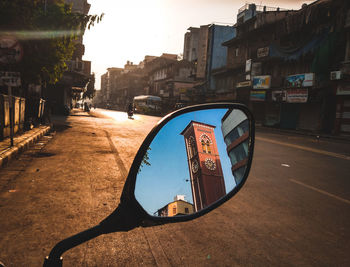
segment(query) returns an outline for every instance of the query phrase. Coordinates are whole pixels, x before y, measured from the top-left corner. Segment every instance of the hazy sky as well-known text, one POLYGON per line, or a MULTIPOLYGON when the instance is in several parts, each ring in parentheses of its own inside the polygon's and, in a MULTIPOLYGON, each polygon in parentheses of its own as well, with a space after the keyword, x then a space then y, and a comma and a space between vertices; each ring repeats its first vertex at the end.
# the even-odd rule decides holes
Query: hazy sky
MULTIPOLYGON (((97 14, 106 13, 102 22, 86 32, 84 36, 85 51, 84 60, 92 60, 92 72, 96 72, 96 89, 100 89, 100 76, 104 73, 108 67, 123 67, 127 60, 137 64, 144 59, 144 55, 150 55, 159 56, 163 53, 171 53, 178 54, 183 53, 184 34, 190 26, 196 27, 212 23, 234 24, 236 21, 237 10, 247 2, 239 0, 125 0, 87 0, 91 5, 90 14, 97 14)), ((268 6, 292 9, 300 9, 302 3, 310 3, 314 1, 286 0, 271 0, 259 1, 259 0, 254 3, 268 6)))

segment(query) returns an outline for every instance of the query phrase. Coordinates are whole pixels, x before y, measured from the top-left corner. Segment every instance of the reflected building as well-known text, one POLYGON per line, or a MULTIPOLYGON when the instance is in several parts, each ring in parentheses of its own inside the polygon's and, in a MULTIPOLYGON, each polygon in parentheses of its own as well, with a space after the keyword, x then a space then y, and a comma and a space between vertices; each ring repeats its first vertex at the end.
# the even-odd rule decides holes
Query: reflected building
POLYGON ((211 125, 195 121, 191 121, 181 133, 184 137, 186 147, 188 162, 193 200, 194 206, 194 210, 197 211, 203 209, 216 201, 226 195, 225 183, 216 141, 214 130, 216 127, 211 125))
POLYGON ((232 172, 234 176, 236 184, 240 183, 243 177, 248 160, 249 132, 249 121, 244 113, 240 110, 234 109, 227 112, 222 119, 222 123, 221 127, 225 143, 227 147, 227 153, 230 159, 232 167, 232 172))
POLYGON ((181 215, 186 215, 190 214, 194 212, 194 208, 192 204, 186 201, 183 195, 178 195, 174 197, 174 201, 169 203, 160 209, 155 213, 156 216, 167 217, 169 217, 181 215))

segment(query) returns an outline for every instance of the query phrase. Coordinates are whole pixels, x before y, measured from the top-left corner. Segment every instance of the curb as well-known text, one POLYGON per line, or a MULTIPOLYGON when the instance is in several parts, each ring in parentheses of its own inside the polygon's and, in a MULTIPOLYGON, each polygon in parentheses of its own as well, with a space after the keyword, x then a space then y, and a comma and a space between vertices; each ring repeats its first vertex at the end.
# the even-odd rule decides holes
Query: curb
POLYGON ((9 149, 5 152, 0 154, 0 167, 1 167, 8 163, 13 157, 22 152, 26 150, 30 145, 34 143, 40 138, 50 131, 51 130, 51 126, 46 126, 46 127, 37 132, 25 140, 17 144, 9 149))
POLYGON ((350 135, 349 137, 345 136, 330 135, 319 133, 310 132, 304 131, 292 130, 284 129, 269 127, 259 125, 255 125, 257 131, 259 129, 273 132, 282 133, 299 135, 308 136, 318 138, 326 139, 336 141, 340 141, 348 143, 350 143, 350 135))

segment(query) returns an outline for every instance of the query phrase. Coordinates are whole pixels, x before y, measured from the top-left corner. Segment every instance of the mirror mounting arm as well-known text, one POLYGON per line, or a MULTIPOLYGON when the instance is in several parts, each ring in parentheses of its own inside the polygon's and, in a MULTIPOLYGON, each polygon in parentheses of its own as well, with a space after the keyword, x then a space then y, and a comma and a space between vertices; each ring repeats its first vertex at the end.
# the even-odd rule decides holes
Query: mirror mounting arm
POLYGON ((84 231, 63 240, 56 244, 52 250, 51 251, 48 257, 46 257, 44 263, 43 267, 61 267, 63 262, 62 257, 61 257, 63 253, 72 248, 92 239, 102 234, 101 228, 100 224, 96 226, 88 229, 84 231))
POLYGON ((135 212, 136 207, 134 207, 133 202, 129 201, 125 201, 121 200, 120 204, 118 206, 108 217, 101 221, 99 225, 103 234, 106 234, 116 232, 122 232, 129 231, 139 226, 140 226, 141 217, 139 213, 135 212))
POLYGON ((103 234, 105 234, 122 231, 128 231, 133 229, 141 225, 142 217, 138 215, 140 213, 135 213, 131 203, 126 204, 122 201, 119 205, 107 218, 102 221, 98 225, 65 239, 56 244, 50 253, 48 257, 46 257, 44 263, 43 267, 61 267, 63 261, 61 256, 68 250, 79 245, 97 237, 103 234))

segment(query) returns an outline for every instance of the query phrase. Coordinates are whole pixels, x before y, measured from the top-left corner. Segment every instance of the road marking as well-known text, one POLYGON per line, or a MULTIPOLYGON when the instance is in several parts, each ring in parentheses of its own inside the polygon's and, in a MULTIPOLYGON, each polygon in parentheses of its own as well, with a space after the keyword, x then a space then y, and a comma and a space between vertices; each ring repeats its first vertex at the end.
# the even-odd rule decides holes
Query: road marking
POLYGON ((314 187, 303 183, 299 181, 293 179, 289 179, 289 181, 300 185, 315 191, 328 196, 333 198, 350 205, 350 201, 346 199, 340 197, 332 194, 320 189, 314 187))
POLYGON ((291 144, 265 138, 259 137, 255 137, 256 140, 258 140, 272 143, 285 146, 299 149, 307 151, 325 155, 343 159, 348 160, 350 160, 350 156, 348 156, 341 154, 331 152, 317 149, 312 148, 299 145, 291 144))

